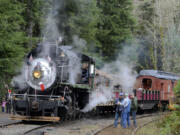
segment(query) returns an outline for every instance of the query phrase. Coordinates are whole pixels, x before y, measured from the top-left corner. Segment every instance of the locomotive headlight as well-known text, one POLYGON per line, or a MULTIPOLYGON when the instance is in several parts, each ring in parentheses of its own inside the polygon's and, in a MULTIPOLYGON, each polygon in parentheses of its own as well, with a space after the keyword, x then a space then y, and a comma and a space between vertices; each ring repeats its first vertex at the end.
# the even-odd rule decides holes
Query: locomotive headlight
POLYGON ((34 71, 33 74, 34 78, 39 79, 41 76, 41 71, 34 71))
POLYGON ((28 65, 25 71, 25 75, 27 84, 34 89, 43 91, 43 90, 48 88, 55 82, 56 78, 56 65, 53 60, 49 60, 45 58, 38 58, 34 59, 31 63, 31 65, 28 65), (52 62, 52 66, 51 64, 52 62))

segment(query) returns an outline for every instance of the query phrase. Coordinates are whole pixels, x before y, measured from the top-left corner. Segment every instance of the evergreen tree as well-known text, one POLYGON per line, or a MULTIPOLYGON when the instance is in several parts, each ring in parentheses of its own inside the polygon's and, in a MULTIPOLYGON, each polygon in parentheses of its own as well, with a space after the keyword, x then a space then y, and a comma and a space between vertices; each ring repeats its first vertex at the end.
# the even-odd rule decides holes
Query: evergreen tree
POLYGON ((22 13, 24 9, 24 5, 21 3, 17 1, 13 0, 0 0, 0 89, 2 94, 4 89, 3 85, 4 83, 8 83, 14 74, 18 66, 19 67, 21 65, 22 61, 22 59, 24 56, 25 51, 24 44, 26 40, 26 38, 25 34, 22 30, 25 24, 25 22, 23 18, 22 13))
POLYGON ((61 2, 61 6, 62 5, 59 10, 59 14, 57 16, 59 24, 58 22, 58 24, 59 30, 63 36, 64 41, 64 44, 72 44, 73 42, 73 37, 76 36, 85 40, 89 46, 87 46, 89 49, 92 44, 95 47, 97 43, 96 37, 96 33, 97 29, 96 27, 98 20, 99 10, 97 7, 97 5, 96 0, 90 0, 92 1, 86 0, 68 0, 61 2))
POLYGON ((69 25, 71 29, 70 32, 73 35, 77 35, 81 38, 85 39, 90 45, 94 44, 98 44, 95 35, 96 37, 97 30, 96 26, 97 26, 99 14, 99 9, 97 8, 97 4, 96 0, 90 0, 92 1, 86 0, 76 0, 76 5, 77 5, 76 9, 77 9, 75 13, 71 12, 70 15, 71 15, 69 20, 68 21, 68 27, 69 25))
POLYGON ((48 5, 48 1, 42 0, 24 0, 20 3, 23 3, 24 7, 23 5, 24 11, 23 9, 23 14, 22 14, 26 23, 26 25, 24 25, 24 31, 29 38, 27 46, 29 47, 27 48, 31 48, 38 43, 41 36, 41 30, 43 23, 43 19, 41 18, 44 18, 44 13, 43 9, 50 5, 48 5))
POLYGON ((119 48, 120 50, 122 46, 121 43, 123 43, 127 40, 131 38, 132 38, 132 33, 135 25, 135 21, 132 15, 132 0, 102 0, 104 1, 99 0, 98 3, 99 8, 102 10, 100 17, 100 21, 98 25, 98 30, 97 35, 96 35, 98 40, 101 44, 101 46, 99 46, 99 48, 102 53, 103 57, 105 57, 105 59, 110 60, 115 59, 115 58, 118 54, 119 48))
POLYGON ((162 67, 158 67, 158 62, 160 66, 161 61, 160 57, 157 56, 158 53, 160 53, 160 48, 158 48, 157 43, 156 37, 155 26, 154 21, 157 16, 155 10, 154 6, 155 2, 154 0, 149 0, 151 1, 143 1, 138 7, 138 11, 140 11, 136 13, 138 17, 138 24, 139 28, 137 31, 137 36, 140 40, 139 58, 138 61, 139 65, 138 70, 145 69, 159 69, 162 67))

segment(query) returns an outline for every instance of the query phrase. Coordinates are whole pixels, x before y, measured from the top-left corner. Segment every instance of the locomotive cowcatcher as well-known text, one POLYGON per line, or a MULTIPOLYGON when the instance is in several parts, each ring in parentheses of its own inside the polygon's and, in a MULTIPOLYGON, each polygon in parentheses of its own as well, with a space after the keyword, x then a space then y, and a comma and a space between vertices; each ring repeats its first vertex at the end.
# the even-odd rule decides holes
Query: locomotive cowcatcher
POLYGON ((13 107, 13 114, 12 119, 30 120, 45 121, 59 121, 60 118, 67 119, 74 119, 81 114, 80 110, 84 108, 88 102, 89 98, 89 94, 93 88, 94 75, 95 71, 95 63, 93 59, 84 54, 78 53, 70 46, 58 46, 57 44, 49 43, 41 43, 34 49, 29 53, 25 61, 25 67, 22 74, 25 76, 24 82, 26 86, 25 88, 21 88, 20 84, 14 82, 16 94, 13 94, 13 101, 12 99, 13 107))

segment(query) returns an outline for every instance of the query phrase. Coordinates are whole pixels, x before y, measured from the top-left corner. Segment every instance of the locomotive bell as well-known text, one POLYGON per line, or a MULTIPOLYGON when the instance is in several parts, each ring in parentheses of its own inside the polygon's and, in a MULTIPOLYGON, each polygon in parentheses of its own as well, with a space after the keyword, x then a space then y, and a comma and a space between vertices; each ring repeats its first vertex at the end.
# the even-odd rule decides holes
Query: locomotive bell
POLYGON ((26 78, 26 82, 33 88, 37 90, 41 90, 41 88, 40 84, 43 83, 43 84, 45 88, 45 89, 49 88, 54 82, 56 78, 56 66, 54 62, 52 61, 51 60, 51 65, 48 60, 43 58, 38 58, 33 60, 32 59, 31 65, 28 65, 26 70, 25 72, 26 78))

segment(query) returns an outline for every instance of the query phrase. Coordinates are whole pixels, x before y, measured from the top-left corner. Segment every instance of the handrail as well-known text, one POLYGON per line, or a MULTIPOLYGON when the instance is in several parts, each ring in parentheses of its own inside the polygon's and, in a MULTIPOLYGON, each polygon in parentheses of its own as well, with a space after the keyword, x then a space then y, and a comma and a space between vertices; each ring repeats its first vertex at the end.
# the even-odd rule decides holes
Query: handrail
MULTIPOLYGON (((26 94, 14 94, 11 96, 25 96, 25 95, 26 94)), ((37 95, 36 96, 37 96, 40 97, 51 97, 49 96, 51 95, 37 95)), ((36 95, 32 95, 33 94, 29 94, 27 95, 26 96, 31 97, 36 97, 34 96, 36 95)), ((51 96, 52 97, 56 98, 60 98, 62 96, 57 96, 53 95, 55 96, 51 96)))

